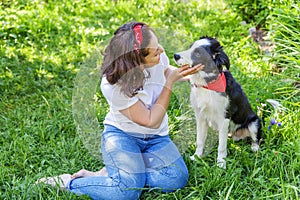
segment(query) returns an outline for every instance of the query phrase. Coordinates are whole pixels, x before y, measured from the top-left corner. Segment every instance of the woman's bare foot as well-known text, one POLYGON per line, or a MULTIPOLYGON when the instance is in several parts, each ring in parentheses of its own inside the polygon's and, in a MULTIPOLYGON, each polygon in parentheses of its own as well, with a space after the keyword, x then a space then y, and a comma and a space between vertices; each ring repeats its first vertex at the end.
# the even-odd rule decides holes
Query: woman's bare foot
POLYGON ((84 169, 82 169, 79 171, 75 173, 71 176, 72 179, 79 178, 94 176, 106 176, 108 175, 107 172, 106 168, 104 166, 100 171, 96 172, 92 172, 84 169))
POLYGON ((53 186, 58 186, 62 189, 66 189, 67 184, 71 181, 71 175, 69 174, 63 174, 58 176, 52 177, 50 177, 42 178, 35 182, 35 184, 43 183, 46 184, 53 186))

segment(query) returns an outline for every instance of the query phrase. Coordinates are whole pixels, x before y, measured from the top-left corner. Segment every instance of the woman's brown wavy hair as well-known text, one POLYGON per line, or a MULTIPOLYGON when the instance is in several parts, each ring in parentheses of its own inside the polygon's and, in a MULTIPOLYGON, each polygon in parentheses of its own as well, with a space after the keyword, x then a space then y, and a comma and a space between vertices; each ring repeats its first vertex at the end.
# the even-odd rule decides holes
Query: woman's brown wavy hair
POLYGON ((144 23, 140 22, 130 22, 123 25, 116 30, 113 37, 103 53, 104 57, 101 67, 102 75, 106 76, 106 78, 110 84, 117 84, 121 86, 121 91, 128 96, 132 97, 137 94, 137 92, 143 88, 144 83, 147 76, 141 67, 145 63, 145 58, 149 53, 149 49, 145 47, 149 45, 151 37, 151 31, 154 32, 149 26, 144 23), (141 44, 139 50, 134 49, 135 44, 137 44, 134 33, 133 28, 137 25, 142 25, 142 35, 143 39, 141 44))

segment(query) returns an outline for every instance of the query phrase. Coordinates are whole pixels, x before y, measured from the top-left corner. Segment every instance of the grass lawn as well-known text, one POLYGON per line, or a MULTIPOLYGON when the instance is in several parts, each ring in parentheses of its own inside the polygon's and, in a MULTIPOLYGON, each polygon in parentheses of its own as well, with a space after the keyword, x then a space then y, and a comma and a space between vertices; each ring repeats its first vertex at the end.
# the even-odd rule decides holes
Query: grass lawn
POLYGON ((86 196, 77 196, 61 190, 43 185, 35 186, 33 182, 42 177, 75 172, 83 168, 94 171, 99 170, 103 165, 98 152, 97 143, 107 108, 105 101, 99 91, 99 71, 93 67, 102 60, 98 50, 103 49, 117 27, 124 23, 132 20, 145 22, 154 28, 173 66, 172 54, 186 48, 195 40, 204 35, 217 37, 231 61, 231 71, 245 91, 253 108, 263 119, 264 139, 259 152, 252 154, 249 143, 228 141, 227 170, 220 169, 216 166, 217 144, 213 133, 209 139, 206 156, 191 162, 189 158, 195 148, 195 127, 193 112, 189 105, 189 83, 178 83, 175 88, 168 113, 170 122, 171 135, 182 152, 189 169, 190 178, 188 184, 184 189, 165 194, 155 191, 144 192, 140 199, 300 199, 300 193, 300 102, 300 63, 299 59, 300 29, 299 4, 295 1, 266 1, 268 6, 255 16, 262 16, 271 51, 267 52, 249 36, 249 28, 253 27, 260 18, 255 18, 244 23, 245 17, 238 12, 241 6, 230 1, 212 0, 150 1, 146 0, 130 1, 72 0, 58 1, 5 0, 0 2, 0 199, 90 199, 86 196), (281 107, 274 108, 266 99, 274 99, 281 103, 281 107), (277 123, 270 127, 270 119, 275 119, 277 123))

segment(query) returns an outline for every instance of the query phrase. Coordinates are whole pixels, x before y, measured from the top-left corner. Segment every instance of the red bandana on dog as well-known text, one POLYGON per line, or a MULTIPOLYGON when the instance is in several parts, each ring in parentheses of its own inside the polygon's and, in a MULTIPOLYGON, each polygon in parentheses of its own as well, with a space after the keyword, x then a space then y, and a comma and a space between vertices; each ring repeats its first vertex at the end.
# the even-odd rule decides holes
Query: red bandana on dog
POLYGON ((206 86, 201 86, 207 89, 212 90, 218 92, 225 92, 226 90, 226 78, 223 72, 222 72, 215 81, 208 83, 208 85, 206 86))
MULTIPOLYGON (((226 78, 223 72, 220 74, 219 74, 218 78, 216 80, 209 83, 208 84, 207 86, 200 86, 206 89, 224 93, 226 90, 226 78)), ((196 87, 200 87, 195 84, 191 85, 193 86, 196 87)))

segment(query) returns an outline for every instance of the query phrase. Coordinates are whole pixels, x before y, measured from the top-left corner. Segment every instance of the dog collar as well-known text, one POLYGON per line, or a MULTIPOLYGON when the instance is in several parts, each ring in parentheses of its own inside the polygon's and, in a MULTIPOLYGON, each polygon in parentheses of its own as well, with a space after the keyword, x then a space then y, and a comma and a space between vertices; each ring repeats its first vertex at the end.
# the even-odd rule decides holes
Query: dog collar
MULTIPOLYGON (((214 81, 208 83, 207 86, 200 86, 206 89, 224 93, 226 90, 226 78, 223 72, 220 74, 219 74, 218 78, 214 81)), ((199 87, 196 83, 192 84, 192 86, 197 88, 198 87, 199 87)))

